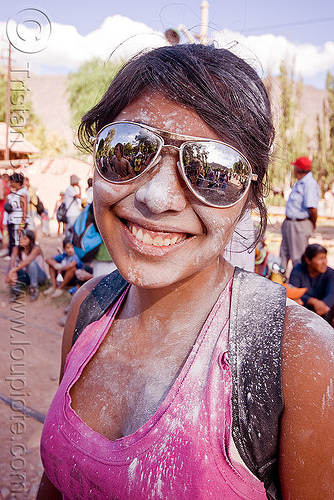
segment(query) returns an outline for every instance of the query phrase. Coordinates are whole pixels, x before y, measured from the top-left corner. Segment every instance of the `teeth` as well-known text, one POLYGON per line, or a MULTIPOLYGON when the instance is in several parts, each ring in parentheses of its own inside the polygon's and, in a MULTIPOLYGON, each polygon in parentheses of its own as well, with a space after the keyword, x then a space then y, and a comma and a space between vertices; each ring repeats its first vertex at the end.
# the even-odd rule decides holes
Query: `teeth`
POLYGON ((180 237, 176 236, 169 238, 163 238, 160 234, 154 238, 147 232, 143 229, 138 227, 133 224, 129 223, 129 228, 132 233, 136 238, 137 240, 141 241, 146 244, 151 245, 158 247, 174 245, 174 244, 182 242, 186 239, 185 235, 180 237))
POLYGON ((142 230, 143 229, 139 229, 136 235, 136 238, 141 241, 143 241, 143 238, 144 234, 142 230))
POLYGON ((145 232, 142 240, 143 242, 143 243, 151 245, 153 244, 153 239, 149 234, 145 232))
POLYGON ((163 238, 160 235, 156 237, 153 241, 153 245, 156 246, 163 246, 164 242, 163 238))

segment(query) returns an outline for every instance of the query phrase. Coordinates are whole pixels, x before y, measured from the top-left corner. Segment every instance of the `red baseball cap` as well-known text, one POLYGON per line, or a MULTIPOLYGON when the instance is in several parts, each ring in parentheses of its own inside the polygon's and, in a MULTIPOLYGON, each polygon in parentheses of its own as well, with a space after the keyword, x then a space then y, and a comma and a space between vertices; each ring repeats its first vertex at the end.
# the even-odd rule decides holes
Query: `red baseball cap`
POLYGON ((311 171, 312 169, 312 161, 307 157, 300 157, 293 162, 290 163, 298 168, 305 171, 311 171))

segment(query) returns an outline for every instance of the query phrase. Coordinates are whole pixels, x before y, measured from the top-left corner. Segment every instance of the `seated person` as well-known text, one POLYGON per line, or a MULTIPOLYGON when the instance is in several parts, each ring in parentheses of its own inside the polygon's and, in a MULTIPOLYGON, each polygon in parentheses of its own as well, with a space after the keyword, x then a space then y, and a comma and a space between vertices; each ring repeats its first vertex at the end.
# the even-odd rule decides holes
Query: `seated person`
POLYGON ((308 245, 302 257, 302 262, 294 267, 290 276, 289 283, 297 287, 307 287, 307 290, 297 302, 312 310, 333 325, 334 285, 334 269, 327 266, 327 249, 318 244, 308 245))
POLYGON ((42 250, 39 245, 36 245, 34 232, 30 230, 21 230, 19 233, 19 245, 14 247, 11 256, 9 271, 6 278, 6 282, 11 284, 11 301, 15 301, 21 292, 19 284, 22 283, 30 286, 29 287, 30 301, 34 301, 38 298, 39 292, 38 286, 43 284, 47 281, 47 276, 45 270, 45 264, 42 250))
POLYGON ((63 242, 63 246, 64 252, 46 260, 49 267, 49 271, 51 280, 51 287, 43 293, 47 295, 51 294, 52 298, 58 297, 62 294, 66 286, 75 286, 77 282, 75 275, 76 268, 82 268, 82 262, 76 255, 70 238, 66 237, 63 242), (57 286, 57 278, 58 274, 62 274, 63 280, 59 286, 57 286))

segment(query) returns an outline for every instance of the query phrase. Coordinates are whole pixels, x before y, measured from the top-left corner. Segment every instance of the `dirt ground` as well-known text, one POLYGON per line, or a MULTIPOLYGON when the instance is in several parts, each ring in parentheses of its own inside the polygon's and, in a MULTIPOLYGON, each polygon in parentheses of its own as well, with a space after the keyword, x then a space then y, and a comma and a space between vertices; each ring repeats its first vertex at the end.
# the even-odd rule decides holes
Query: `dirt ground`
MULTIPOLYGON (((5 280, 8 264, 4 259, 0 259, 0 316, 1 334, 0 371, 1 375, 0 388, 0 468, 0 499, 15 499, 19 500, 35 498, 42 471, 39 453, 39 444, 43 420, 58 385, 62 328, 58 323, 63 316, 63 310, 69 304, 71 297, 68 293, 57 299, 42 296, 34 303, 29 303, 29 297, 25 297, 16 304, 9 303, 9 292, 5 280)), ((334 268, 334 221, 320 220, 314 239, 329 249, 329 264, 334 268)), ((281 216, 270 216, 267 234, 267 242, 270 249, 274 254, 278 254, 280 239, 280 226, 283 219, 281 216)), ((38 236, 46 258, 54 254, 60 243, 56 236, 45 238, 38 236)))
MULTIPOLYGON (((36 302, 30 303, 28 295, 16 303, 9 303, 8 285, 4 282, 8 264, 4 259, 0 259, 0 314, 1 336, 0 371, 1 375, 0 388, 0 465, 0 499, 14 498, 18 499, 35 499, 42 471, 39 453, 39 443, 43 420, 58 385, 62 333, 63 328, 57 322, 64 316, 63 311, 72 299, 69 293, 56 299, 41 295, 36 302), (20 413, 19 409, 26 409, 28 414, 20 413)), ((46 258, 57 253, 57 247, 62 243, 55 236, 48 238, 38 237, 46 258)))

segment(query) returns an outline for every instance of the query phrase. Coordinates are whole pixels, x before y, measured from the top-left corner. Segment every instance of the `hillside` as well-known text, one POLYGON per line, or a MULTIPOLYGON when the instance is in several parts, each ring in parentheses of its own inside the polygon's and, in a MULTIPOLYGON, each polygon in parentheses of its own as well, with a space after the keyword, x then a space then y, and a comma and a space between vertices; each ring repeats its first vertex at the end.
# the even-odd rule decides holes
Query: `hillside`
POLYGON ((55 133, 66 140, 69 154, 76 152, 73 144, 74 136, 74 132, 71 128, 70 123, 70 112, 66 93, 67 75, 36 75, 30 74, 28 85, 30 92, 30 97, 32 101, 34 110, 41 120, 48 133, 55 133))
MULTIPOLYGON (((327 90, 323 90, 307 85, 303 85, 303 93, 300 100, 300 110, 296 120, 295 128, 297 129, 302 126, 307 137, 309 139, 308 144, 308 154, 312 155, 312 151, 316 146, 317 117, 319 114, 322 124, 323 110, 323 105, 326 100, 327 102, 327 90)), ((281 92, 280 86, 277 78, 271 78, 271 84, 270 97, 272 104, 275 127, 279 123, 280 115, 280 108, 279 103, 281 92)))
MULTIPOLYGON (((56 133, 61 136, 67 141, 70 153, 75 151, 73 144, 74 131, 70 128, 70 114, 66 90, 67 75, 31 75, 29 82, 29 86, 34 109, 36 113, 40 118, 45 126, 47 131, 56 133)), ((304 91, 301 100, 301 110, 297 122, 297 127, 304 123, 304 128, 305 132, 310 139, 309 144, 310 149, 314 146, 317 115, 323 116, 323 103, 327 96, 327 92, 304 84, 304 91)), ((277 79, 272 79, 272 92, 273 110, 275 123, 278 123, 280 113, 279 106, 280 89, 277 79)))

